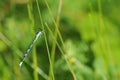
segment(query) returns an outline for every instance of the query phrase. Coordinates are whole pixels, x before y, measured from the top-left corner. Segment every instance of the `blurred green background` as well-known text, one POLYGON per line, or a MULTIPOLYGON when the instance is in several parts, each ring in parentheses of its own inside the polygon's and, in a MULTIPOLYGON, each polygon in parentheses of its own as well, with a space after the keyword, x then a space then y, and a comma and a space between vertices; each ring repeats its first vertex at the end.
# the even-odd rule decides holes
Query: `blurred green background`
POLYGON ((0 0, 0 80, 120 80, 120 23, 120 0, 62 0, 0 0), (40 28, 44 31, 42 36, 38 39, 31 52, 25 60, 21 68, 19 64, 22 59, 22 57, 29 46, 39 28, 40 28))

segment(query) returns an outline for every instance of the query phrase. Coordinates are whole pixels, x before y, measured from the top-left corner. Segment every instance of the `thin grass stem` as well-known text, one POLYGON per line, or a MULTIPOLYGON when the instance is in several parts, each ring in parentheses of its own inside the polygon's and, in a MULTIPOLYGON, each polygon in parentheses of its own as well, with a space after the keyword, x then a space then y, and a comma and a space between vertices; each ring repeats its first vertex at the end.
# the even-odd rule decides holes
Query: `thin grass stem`
POLYGON ((76 76, 68 60, 67 59, 67 58, 64 53, 64 52, 55 38, 54 34, 53 33, 49 27, 48 27, 47 23, 45 23, 46 27, 50 33, 52 37, 57 45, 59 49, 62 54, 62 55, 64 58, 70 70, 70 71, 72 74, 74 80, 78 80, 76 78, 76 76))
MULTIPOLYGON (((27 5, 28 12, 29 18, 30 19, 32 23, 31 24, 31 30, 33 34, 35 34, 34 27, 34 18, 32 12, 32 5, 31 0, 27 5)), ((33 75, 34 73, 34 80, 38 80, 38 73, 36 72, 37 70, 37 57, 35 56, 37 56, 36 52, 35 48, 36 49, 34 45, 33 50, 33 59, 34 67, 35 69, 33 75)))
MULTIPOLYGON (((57 12, 56 23, 57 23, 57 27, 59 27, 60 13, 61 13, 61 8, 62 8, 62 0, 59 0, 59 5, 58 5, 58 12, 57 12)), ((51 50, 51 61, 52 61, 52 64, 54 67, 55 51, 56 51, 56 43, 54 41, 52 45, 52 50, 51 50)), ((55 38, 57 40, 57 36, 59 35, 57 34, 57 29, 55 28, 55 31, 53 32, 54 33, 55 38)), ((50 76, 52 75, 49 72, 50 76)), ((54 69, 53 69, 53 72, 54 72, 54 69)), ((50 71, 49 71, 50 72, 50 71)))
POLYGON ((37 7, 39 15, 39 16, 41 23, 44 33, 44 36, 47 49, 48 56, 50 65, 49 78, 49 80, 52 80, 50 79, 54 80, 54 76, 53 67, 51 60, 50 53, 47 40, 46 35, 44 28, 43 22, 41 14, 39 5, 38 0, 36 0, 37 7))
MULTIPOLYGON (((59 37, 64 49, 64 42, 60 32, 58 28, 57 23, 55 22, 55 19, 54 20, 53 14, 49 6, 47 0, 45 0, 45 3, 51 16, 53 22, 56 29, 59 37)), ((71 67, 70 67, 70 70, 73 76, 74 80, 76 80, 75 74, 71 67)), ((46 25, 46 26, 48 26, 46 25)), ((67 60, 67 59, 66 59, 67 60)), ((69 64, 69 63, 68 63, 69 64)), ((69 65, 70 66, 70 65, 69 65)))

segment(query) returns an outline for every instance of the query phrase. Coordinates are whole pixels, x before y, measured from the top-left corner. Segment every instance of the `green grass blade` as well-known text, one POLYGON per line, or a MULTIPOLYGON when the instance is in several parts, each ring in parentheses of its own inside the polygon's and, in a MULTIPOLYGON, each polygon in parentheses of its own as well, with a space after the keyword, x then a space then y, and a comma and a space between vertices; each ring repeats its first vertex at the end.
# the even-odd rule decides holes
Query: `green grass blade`
POLYGON ((50 53, 47 40, 46 35, 44 28, 43 22, 41 14, 40 9, 38 2, 38 0, 36 0, 37 7, 39 15, 39 16, 43 30, 45 41, 48 55, 50 66, 49 76, 49 80, 54 80, 54 74, 53 69, 53 65, 51 61, 50 53))
POLYGON ((72 68, 71 67, 71 66, 67 58, 64 53, 64 52, 59 44, 55 38, 55 37, 52 31, 48 26, 47 23, 45 23, 46 27, 50 33, 52 37, 57 45, 59 49, 62 54, 62 55, 64 58, 70 70, 70 72, 71 72, 74 79, 75 80, 76 80, 76 76, 72 68))
MULTIPOLYGON (((31 30, 33 34, 35 34, 34 27, 34 19, 33 15, 31 11, 32 11, 32 5, 30 1, 27 5, 28 12, 29 18, 30 19, 32 23, 31 24, 31 30)), ((36 55, 37 57, 36 53, 36 49, 34 45, 33 50, 33 57, 34 69, 35 69, 33 75, 34 73, 34 80, 38 80, 38 73, 36 72, 37 70, 37 59, 36 55)))

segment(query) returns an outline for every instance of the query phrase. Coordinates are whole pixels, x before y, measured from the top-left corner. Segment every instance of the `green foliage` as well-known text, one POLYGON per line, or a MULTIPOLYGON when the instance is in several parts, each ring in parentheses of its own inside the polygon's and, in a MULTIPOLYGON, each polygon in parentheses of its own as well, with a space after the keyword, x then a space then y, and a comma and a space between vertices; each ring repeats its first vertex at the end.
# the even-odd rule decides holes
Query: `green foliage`
POLYGON ((66 0, 24 0, 1 0, 0 3, 0 80, 58 80, 120 80, 120 66, 119 62, 120 60, 119 55, 120 57, 120 39, 119 35, 120 31, 119 25, 120 27, 119 18, 120 20, 119 12, 120 14, 119 8, 120 10, 119 0, 83 0, 85 1, 79 0, 72 0, 74 1, 66 0), (35 35, 39 28, 41 28, 44 34, 38 39, 35 45, 25 61, 25 62, 21 68, 19 66, 19 62, 21 61, 22 57, 35 35))

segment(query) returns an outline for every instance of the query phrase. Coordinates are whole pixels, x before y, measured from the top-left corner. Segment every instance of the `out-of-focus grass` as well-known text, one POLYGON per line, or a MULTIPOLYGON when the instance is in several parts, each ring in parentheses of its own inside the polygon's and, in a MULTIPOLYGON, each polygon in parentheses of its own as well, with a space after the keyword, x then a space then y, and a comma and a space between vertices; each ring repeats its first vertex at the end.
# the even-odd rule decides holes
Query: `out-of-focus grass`
POLYGON ((120 36, 119 38, 120 30, 119 25, 120 18, 119 14, 120 4, 119 6, 120 1, 118 0, 110 1, 112 0, 76 0, 72 1, 68 0, 1 0, 0 3, 0 80, 14 80, 12 79, 21 80, 119 80, 120 78, 120 63, 119 65, 120 57, 119 59, 120 53, 120 36), (22 58, 22 56, 26 50, 38 29, 38 28, 42 28, 44 32, 44 35, 38 39, 31 53, 27 58, 21 69, 18 65, 22 58))

